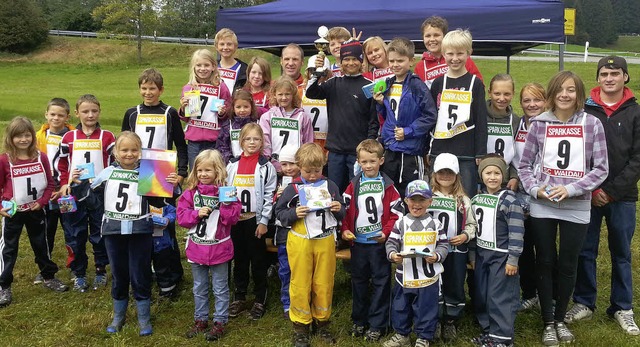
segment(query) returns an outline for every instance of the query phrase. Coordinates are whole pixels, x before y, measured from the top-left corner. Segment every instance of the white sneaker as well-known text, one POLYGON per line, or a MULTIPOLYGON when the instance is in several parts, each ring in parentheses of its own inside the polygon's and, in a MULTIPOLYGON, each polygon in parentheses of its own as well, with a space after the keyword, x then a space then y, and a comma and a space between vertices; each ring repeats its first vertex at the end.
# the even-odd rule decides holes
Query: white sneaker
POLYGON ((632 310, 620 310, 615 312, 613 316, 618 322, 622 328, 627 334, 632 335, 640 335, 640 330, 636 324, 634 320, 634 314, 632 310))
POLYGON ((523 299, 521 300, 520 309, 518 310, 522 311, 531 309, 535 307, 539 307, 539 298, 537 295, 533 297, 528 299, 523 299))
POLYGON ((570 324, 577 321, 591 318, 593 314, 593 311, 584 305, 576 302, 570 310, 566 312, 564 322, 570 324))
POLYGON ((409 336, 404 336, 400 334, 396 333, 395 333, 390 339, 383 343, 383 347, 411 347, 411 341, 409 336))

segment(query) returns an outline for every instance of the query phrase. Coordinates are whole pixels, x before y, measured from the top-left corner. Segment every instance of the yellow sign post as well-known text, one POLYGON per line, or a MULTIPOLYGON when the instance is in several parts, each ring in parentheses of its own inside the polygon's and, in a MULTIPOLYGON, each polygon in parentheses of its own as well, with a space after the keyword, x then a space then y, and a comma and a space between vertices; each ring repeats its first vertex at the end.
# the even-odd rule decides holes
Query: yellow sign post
POLYGON ((564 25, 564 31, 565 35, 570 36, 576 35, 575 34, 575 22, 576 10, 573 8, 565 8, 564 11, 564 16, 565 20, 564 25))

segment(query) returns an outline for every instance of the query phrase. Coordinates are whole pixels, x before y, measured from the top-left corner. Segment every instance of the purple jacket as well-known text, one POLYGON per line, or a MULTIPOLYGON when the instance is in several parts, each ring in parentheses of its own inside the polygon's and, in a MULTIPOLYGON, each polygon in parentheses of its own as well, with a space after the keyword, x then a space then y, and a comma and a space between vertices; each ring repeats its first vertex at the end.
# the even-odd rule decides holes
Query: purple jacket
POLYGON ((528 134, 525 141, 525 148, 518 169, 520 179, 526 192, 534 198, 530 202, 560 209, 581 210, 590 210, 591 192, 597 188, 604 181, 608 174, 608 162, 606 142, 604 129, 600 121, 595 117, 581 110, 569 118, 565 124, 584 124, 585 172, 581 178, 557 177, 547 175, 540 170, 544 146, 546 125, 558 125, 562 124, 552 112, 548 111, 532 119, 528 134), (570 197, 559 203, 552 202, 547 199, 538 199, 537 194, 540 187, 545 184, 552 186, 564 185, 570 197))
POLYGON ((245 125, 252 122, 257 122, 250 117, 234 117, 233 121, 227 120, 222 121, 219 135, 218 139, 216 143, 216 147, 220 152, 224 160, 225 164, 228 164, 230 158, 234 157, 232 151, 232 147, 230 129, 231 131, 230 124, 231 124, 233 130, 237 130, 242 128, 245 125))
MULTIPOLYGON (((233 243, 230 238, 225 241, 216 244, 208 245, 197 244, 188 240, 186 247, 186 253, 187 259, 191 262, 203 265, 214 265, 224 263, 232 259, 234 255, 233 248, 233 243)), ((179 225, 185 228, 189 229, 197 225, 200 220, 198 216, 198 210, 194 208, 194 201, 195 189, 188 189, 179 197, 177 205, 177 220, 179 225)), ((239 201, 219 205, 220 214, 215 238, 221 240, 230 236, 231 226, 236 224, 239 218, 242 205, 239 201)), ((200 193, 204 195, 218 196, 218 187, 213 185, 208 185, 198 184, 197 188, 200 193)))

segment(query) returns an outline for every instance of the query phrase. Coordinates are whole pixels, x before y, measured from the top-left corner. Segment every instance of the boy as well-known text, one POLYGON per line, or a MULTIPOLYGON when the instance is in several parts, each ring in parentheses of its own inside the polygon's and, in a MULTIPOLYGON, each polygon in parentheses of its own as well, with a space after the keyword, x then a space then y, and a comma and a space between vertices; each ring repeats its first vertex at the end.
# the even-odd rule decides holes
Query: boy
POLYGON ((404 192, 409 182, 423 177, 424 171, 424 163, 423 158, 427 151, 427 137, 436 121, 436 108, 428 89, 417 76, 410 71, 414 61, 415 46, 411 41, 405 38, 395 38, 388 44, 388 60, 394 75, 386 80, 387 88, 384 93, 375 93, 374 98, 378 104, 376 108, 380 116, 384 121, 381 129, 381 135, 385 150, 384 156, 386 161, 382 169, 393 181, 400 192, 404 192))
MULTIPOLYGON (((423 53, 423 57, 416 67, 415 72, 426 85, 431 88, 433 81, 447 72, 448 68, 444 57, 442 53, 442 42, 443 38, 448 31, 448 23, 446 19, 438 16, 430 16, 422 23, 421 30, 424 44, 427 51, 423 53)), ((476 76, 481 80, 484 79, 471 57, 468 57, 465 64, 467 70, 472 74, 476 76)))
MULTIPOLYGON (((62 137, 58 151, 54 159, 54 167, 61 186, 60 193, 64 195, 70 195, 70 176, 79 164, 93 163, 94 172, 96 176, 113 161, 112 150, 115 143, 115 136, 111 131, 101 129, 99 124, 100 110, 100 104, 97 98, 90 94, 85 94, 79 98, 76 104, 76 114, 80 121, 79 128, 68 132, 62 137)), ((107 285, 106 268, 108 264, 108 259, 103 239, 101 233, 103 206, 90 206, 83 202, 77 201, 77 211, 62 215, 63 224, 68 224, 68 233, 65 237, 66 247, 70 254, 68 264, 75 278, 73 290, 85 293, 88 288, 86 273, 88 262, 86 251, 86 243, 88 238, 93 247, 96 272, 92 288, 96 290, 107 285)), ((103 201, 102 191, 96 190, 97 201, 103 201)))
POLYGON ((340 48, 342 44, 350 39, 351 35, 347 29, 343 27, 333 27, 328 30, 327 37, 328 42, 329 40, 329 50, 331 54, 335 59, 335 63, 331 65, 330 69, 334 77, 340 77, 344 74, 341 70, 340 48))
MULTIPOLYGON (((75 130, 75 127, 68 123, 70 116, 70 107, 66 99, 60 98, 54 98, 49 101, 45 114, 46 121, 36 133, 37 146, 39 151, 47 155, 52 171, 52 175, 54 174, 53 161, 63 135, 70 130, 75 130)), ((49 205, 44 206, 47 216, 47 236, 48 250, 50 257, 52 254, 59 219, 64 230, 67 226, 62 223, 61 214, 56 200, 60 197, 59 188, 60 190, 59 182, 56 182, 56 186, 51 196, 49 205)), ((38 284, 43 282, 42 274, 37 274, 33 283, 38 284)))
MULTIPOLYGON (((164 90, 162 73, 152 68, 143 71, 139 77, 138 84, 143 103, 127 110, 123 118, 122 131, 133 131, 142 139, 142 148, 148 148, 168 150, 176 149, 178 158, 177 167, 177 175, 172 175, 167 178, 177 186, 187 175, 187 167, 188 163, 187 146, 177 109, 163 103, 160 98, 164 90)), ((163 297, 173 297, 176 293, 176 286, 183 276, 183 271, 180 260, 180 251, 175 232, 175 223, 170 223, 166 229, 173 243, 172 247, 162 252, 167 256, 161 256, 163 260, 158 263, 157 258, 161 253, 154 252, 153 257, 156 274, 159 283, 162 283, 159 294, 163 297)), ((175 209, 175 199, 167 199, 173 205, 175 209)))
MULTIPOLYGON (((336 183, 342 193, 353 176, 353 165, 356 160, 355 149, 361 141, 368 138, 376 139, 378 130, 378 122, 373 101, 366 98, 362 90, 363 86, 372 82, 361 75, 363 57, 362 45, 356 41, 343 43, 340 50, 341 68, 345 76, 328 79, 325 83, 320 83, 315 75, 310 78, 306 96, 311 99, 326 99, 327 103, 328 125, 325 147, 328 151, 328 175, 330 180, 336 183)), ((324 65, 323 59, 316 58, 316 69, 324 65)))
POLYGON ((503 178, 509 173, 506 162, 497 154, 491 154, 482 159, 479 165, 478 172, 486 188, 486 193, 477 194, 472 200, 472 207, 475 212, 478 224, 475 270, 475 301, 476 317, 482 329, 482 335, 472 340, 479 346, 513 346, 515 317, 520 305, 519 298, 520 291, 519 287, 518 260, 523 248, 524 218, 521 202, 512 191, 502 189, 503 178))
POLYGON ((465 191, 469 197, 473 197, 477 191, 477 179, 476 166, 480 158, 486 154, 487 134, 487 108, 485 102, 484 86, 481 80, 467 71, 465 64, 472 50, 472 38, 470 32, 466 30, 458 29, 447 33, 442 42, 442 48, 448 68, 446 74, 436 79, 433 83, 431 93, 438 107, 436 124, 432 134, 429 157, 432 161, 439 153, 450 152, 458 157, 463 186, 465 191))
POLYGON ((343 195, 347 209, 341 228, 343 241, 354 241, 351 250, 351 276, 353 300, 352 313, 353 327, 351 336, 360 337, 364 335, 366 341, 377 342, 385 333, 388 326, 389 299, 391 288, 390 281, 391 271, 390 264, 387 260, 384 243, 389 235, 395 223, 405 212, 400 196, 392 181, 384 172, 380 172, 380 167, 384 162, 384 149, 377 140, 368 139, 361 142, 356 149, 359 164, 363 173, 352 180, 343 195), (369 292, 370 282, 372 288, 370 297, 369 292))
POLYGON ((335 255, 335 233, 338 227, 338 223, 346 215, 337 185, 321 175, 325 161, 325 156, 320 145, 309 143, 301 146, 295 156, 295 160, 301 171, 301 176, 285 188, 276 205, 276 216, 282 226, 291 228, 287 240, 286 248, 291 269, 290 294, 291 303, 289 315, 294 327, 293 343, 297 347, 309 347, 309 329, 312 322, 316 324, 318 336, 327 343, 336 343, 329 329, 336 262, 335 255), (321 197, 315 202, 321 202, 325 208, 311 210, 301 196, 310 198, 321 197))
POLYGON ((227 28, 224 28, 217 32, 214 39, 216 51, 218 52, 220 58, 218 66, 220 76, 231 94, 237 89, 242 88, 246 82, 247 76, 246 77, 247 64, 233 57, 238 47, 238 40, 236 34, 231 30, 227 28))
POLYGON ((410 336, 412 323, 417 336, 415 347, 429 347, 429 341, 433 339, 438 319, 438 305, 440 286, 440 275, 443 271, 442 263, 448 254, 448 243, 446 231, 439 222, 433 219, 427 211, 432 201, 432 192, 427 182, 420 180, 414 180, 407 187, 405 201, 408 207, 409 214, 404 216, 396 222, 386 243, 386 253, 389 260, 398 264, 395 277, 397 282, 392 295, 392 306, 391 317, 392 325, 396 333, 382 345, 386 347, 410 347, 410 336))

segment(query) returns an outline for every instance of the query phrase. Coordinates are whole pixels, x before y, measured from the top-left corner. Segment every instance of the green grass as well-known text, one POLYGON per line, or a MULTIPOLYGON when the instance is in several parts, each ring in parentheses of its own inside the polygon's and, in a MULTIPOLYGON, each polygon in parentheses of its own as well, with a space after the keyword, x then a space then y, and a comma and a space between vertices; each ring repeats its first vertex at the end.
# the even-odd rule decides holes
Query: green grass
MULTIPOLYGON (((153 66, 161 70, 165 79, 164 101, 176 106, 181 86, 187 81, 189 56, 196 47, 145 43, 145 52, 153 53, 142 67, 135 64, 135 49, 131 42, 67 39, 54 39, 54 45, 27 57, 0 55, 0 74, 3 86, 0 92, 0 136, 9 120, 17 115, 27 115, 39 125, 43 119, 44 108, 49 99, 57 96, 66 98, 73 104, 80 94, 94 93, 102 103, 102 123, 108 129, 117 132, 126 109, 140 102, 137 90, 137 76, 143 68, 153 66)), ((108 290, 84 293, 69 292, 58 294, 30 284, 37 271, 27 237, 23 235, 14 274, 14 303, 0 310, 0 343, 4 346, 120 346, 131 345, 140 346, 207 345, 202 337, 190 340, 182 337, 192 324, 193 312, 190 266, 183 260, 186 277, 176 301, 154 301, 152 308, 154 334, 147 338, 138 338, 135 309, 130 307, 127 324, 121 334, 109 335, 103 331, 111 319, 111 300, 108 290)), ((257 323, 243 316, 230 321, 227 335, 216 346, 290 346, 291 324, 282 318, 278 296, 279 284, 277 278, 269 281, 270 294, 267 315, 257 323)), ((575 346, 640 346, 640 337, 627 337, 605 313, 610 289, 610 262, 604 228, 598 267, 599 291, 596 314, 592 320, 572 325, 577 341, 575 346)), ((334 293, 333 330, 338 338, 338 346, 374 346, 349 337, 351 301, 350 284, 348 277, 339 264, 334 293)), ((535 81, 545 84, 558 68, 557 62, 513 61, 511 67, 517 89, 526 82, 535 81)), ((516 343, 520 346, 538 346, 542 324, 537 310, 518 315, 516 326, 516 343)), ((567 63, 566 68, 577 72, 591 89, 595 84, 595 63, 567 63)), ((478 329, 472 324, 469 311, 461 326, 459 339, 445 346, 470 346, 469 338, 478 334, 478 329)), ((477 64, 487 80, 506 69, 505 61, 477 59, 477 64)), ((57 264, 64 264, 66 254, 60 229, 53 256, 57 264)), ((630 64, 631 88, 639 94, 640 66, 630 64)), ((269 56, 275 75, 280 75, 276 57, 269 56)), ((244 51, 241 58, 246 61, 253 54, 265 54, 257 51, 244 51)), ((63 269, 57 275, 66 282, 69 278, 69 273, 63 269)), ((640 250, 640 241, 636 238, 631 246, 634 251, 640 250)), ((633 274, 637 282, 640 278, 640 270, 634 266, 633 274)), ((633 252, 633 264, 640 262, 638 253, 633 252)), ((640 297, 640 291, 637 286, 634 290, 636 300, 640 297)), ((89 280, 93 278, 93 267, 90 263, 89 280)), ((313 340, 315 346, 323 346, 321 342, 313 340)), ((513 104, 518 105, 517 95, 513 104)))

